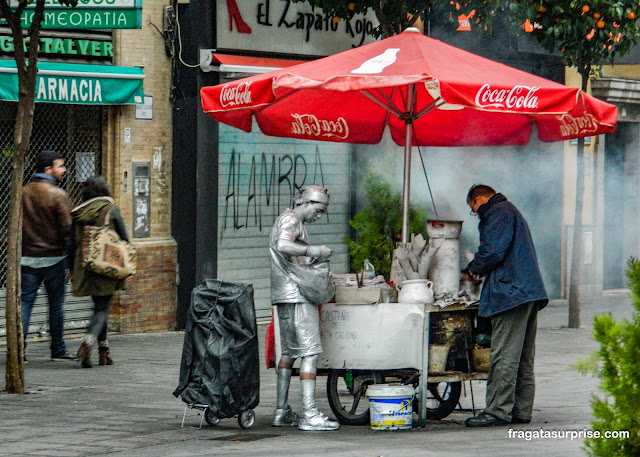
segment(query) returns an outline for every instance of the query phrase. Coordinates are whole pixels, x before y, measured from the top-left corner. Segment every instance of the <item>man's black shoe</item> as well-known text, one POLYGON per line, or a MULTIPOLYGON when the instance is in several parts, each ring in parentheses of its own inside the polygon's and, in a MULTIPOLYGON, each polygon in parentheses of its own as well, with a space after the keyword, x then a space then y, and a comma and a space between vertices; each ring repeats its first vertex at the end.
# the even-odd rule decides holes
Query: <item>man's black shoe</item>
POLYGON ((529 419, 524 419, 516 417, 512 417, 511 424, 528 424, 532 421, 529 419))
POLYGON ((501 419, 497 417, 487 413, 482 413, 477 416, 469 418, 465 421, 465 427, 480 427, 499 426, 508 424, 508 422, 501 419))
POLYGON ((72 361, 77 359, 75 355, 74 355, 68 351, 66 351, 66 352, 60 355, 56 356, 52 356, 51 359, 53 361, 72 361))

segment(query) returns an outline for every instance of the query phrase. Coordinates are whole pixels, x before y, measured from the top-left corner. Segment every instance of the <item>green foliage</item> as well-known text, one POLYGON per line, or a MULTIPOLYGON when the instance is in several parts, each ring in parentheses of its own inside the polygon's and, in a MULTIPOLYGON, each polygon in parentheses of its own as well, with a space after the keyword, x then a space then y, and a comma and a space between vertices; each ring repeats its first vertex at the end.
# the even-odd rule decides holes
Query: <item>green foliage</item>
POLYGON ((388 0, 384 1, 376 0, 293 0, 297 1, 306 1, 314 7, 319 7, 326 13, 333 17, 348 20, 355 14, 361 13, 365 14, 369 10, 373 10, 380 24, 371 34, 376 37, 394 35, 415 24, 416 19, 430 20, 443 26, 449 26, 454 29, 458 27, 458 16, 462 14, 468 15, 473 11, 470 19, 472 26, 479 30, 485 30, 490 29, 495 10, 501 7, 504 2, 499 0, 459 0, 455 3, 448 0, 388 0))
MULTIPOLYGON (((369 259, 376 269, 376 274, 381 274, 388 280, 390 276, 393 251, 396 243, 399 239, 402 228, 402 198, 401 194, 393 192, 389 183, 376 173, 369 171, 363 179, 363 188, 365 195, 366 203, 361 210, 349 223, 356 231, 355 240, 347 237, 343 240, 348 246, 351 258, 352 270, 360 273, 365 259, 369 259)), ((410 207, 409 233, 422 233, 426 240, 425 225, 427 218, 427 212, 410 207)))
POLYGON ((2 155, 7 158, 12 158, 15 154, 15 148, 13 147, 6 147, 2 149, 2 155))
POLYGON ((623 457, 640 455, 640 276, 640 261, 635 258, 629 258, 626 273, 630 283, 633 304, 635 311, 631 320, 614 321, 611 315, 599 315, 594 318, 594 338, 599 344, 598 354, 600 361, 597 372, 601 381, 600 389, 605 395, 604 399, 593 396, 592 401, 593 416, 597 419, 592 422, 593 430, 604 436, 605 431, 629 431, 630 436, 626 438, 589 438, 585 440, 588 452, 594 456, 618 456, 623 457))
POLYGON ((639 40, 640 30, 637 20, 640 10, 638 0, 513 0, 509 6, 511 16, 519 26, 528 19, 534 27, 532 33, 542 46, 550 52, 561 51, 567 66, 576 67, 586 82, 594 67, 607 63, 613 63, 616 56, 623 55, 639 40))
POLYGON ((598 375, 600 360, 599 351, 595 350, 586 358, 582 359, 571 365, 570 367, 584 375, 598 375))

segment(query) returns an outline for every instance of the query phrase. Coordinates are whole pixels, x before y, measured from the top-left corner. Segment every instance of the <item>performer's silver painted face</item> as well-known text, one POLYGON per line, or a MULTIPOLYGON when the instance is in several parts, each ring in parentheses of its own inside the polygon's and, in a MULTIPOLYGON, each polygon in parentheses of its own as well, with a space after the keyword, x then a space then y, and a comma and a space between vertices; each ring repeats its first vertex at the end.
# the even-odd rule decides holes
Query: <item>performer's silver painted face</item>
POLYGON ((327 204, 318 202, 307 202, 307 207, 305 213, 305 223, 312 223, 320 219, 326 213, 328 206, 327 204))

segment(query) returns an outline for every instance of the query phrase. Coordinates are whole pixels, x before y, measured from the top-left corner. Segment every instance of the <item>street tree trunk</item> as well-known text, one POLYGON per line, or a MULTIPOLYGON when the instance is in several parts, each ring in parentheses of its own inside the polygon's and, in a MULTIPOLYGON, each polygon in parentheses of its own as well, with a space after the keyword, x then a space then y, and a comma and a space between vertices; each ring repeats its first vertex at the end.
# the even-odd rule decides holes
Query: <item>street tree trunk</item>
POLYGON ((571 270, 569 288, 569 305, 568 328, 580 328, 580 288, 582 273, 583 243, 583 230, 582 217, 584 202, 584 138, 578 138, 576 162, 577 161, 575 213, 574 220, 573 241, 571 263, 571 270))
POLYGON ((5 391, 9 393, 24 393, 24 378, 23 355, 24 350, 20 312, 21 292, 20 261, 21 252, 22 190, 22 178, 24 174, 24 153, 20 154, 16 148, 14 152, 12 167, 12 180, 10 186, 10 201, 8 227, 7 281, 6 290, 6 306, 5 310, 7 354, 6 361, 6 384, 5 391))
MULTIPOLYGON (((580 328, 580 288, 582 275, 584 250, 583 235, 583 218, 584 196, 584 137, 578 138, 576 156, 576 189, 574 223, 572 252, 571 263, 571 270, 569 286, 569 305, 568 328, 580 328)), ((579 71, 582 77, 582 90, 586 93, 588 82, 590 68, 579 71)))
POLYGON ((10 187, 10 204, 9 208, 6 304, 5 312, 7 353, 6 362, 6 392, 19 394, 25 392, 25 383, 23 359, 24 348, 21 321, 21 285, 20 266, 22 231, 22 186, 24 179, 24 164, 33 128, 39 35, 44 14, 44 0, 36 0, 33 22, 27 33, 30 39, 27 55, 24 48, 24 32, 21 25, 21 15, 27 4, 27 0, 22 0, 17 8, 12 12, 6 0, 0 0, 0 12, 11 29, 14 42, 14 56, 17 68, 19 85, 19 98, 14 133, 14 146, 12 162, 12 179, 10 187))

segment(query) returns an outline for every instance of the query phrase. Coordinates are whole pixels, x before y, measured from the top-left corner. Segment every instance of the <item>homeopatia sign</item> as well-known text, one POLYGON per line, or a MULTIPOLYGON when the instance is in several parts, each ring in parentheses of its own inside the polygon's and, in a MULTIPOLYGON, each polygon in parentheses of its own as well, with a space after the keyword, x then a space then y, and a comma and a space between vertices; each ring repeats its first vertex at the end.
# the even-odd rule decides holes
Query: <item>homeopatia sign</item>
MULTIPOLYGON (((141 28, 142 0, 79 0, 76 7, 69 7, 56 0, 45 0, 44 20, 42 24, 42 29, 130 29, 141 28)), ((23 28, 28 28, 31 24, 34 16, 35 2, 27 6, 22 14, 21 19, 23 28)), ((11 0, 10 5, 14 9, 18 4, 18 0, 11 0)), ((6 24, 6 20, 1 19, 0 24, 6 24)))

